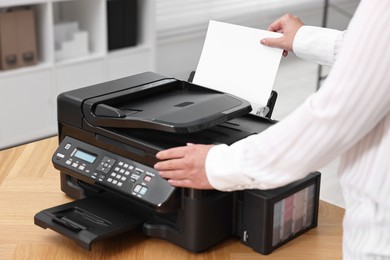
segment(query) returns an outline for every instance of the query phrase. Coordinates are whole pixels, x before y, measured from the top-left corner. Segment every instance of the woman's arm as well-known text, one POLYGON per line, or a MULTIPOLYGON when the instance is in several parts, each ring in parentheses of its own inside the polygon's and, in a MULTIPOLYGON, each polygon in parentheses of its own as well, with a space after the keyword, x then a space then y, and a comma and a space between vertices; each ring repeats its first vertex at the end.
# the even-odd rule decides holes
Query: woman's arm
POLYGON ((266 38, 261 40, 261 43, 266 46, 277 48, 284 49, 284 56, 287 56, 287 52, 294 52, 299 57, 306 60, 320 64, 329 66, 332 65, 343 43, 344 36, 344 32, 336 30, 318 27, 308 26, 304 26, 303 22, 297 17, 290 14, 286 14, 278 19, 269 26, 268 30, 283 33, 283 36, 278 38, 266 38))

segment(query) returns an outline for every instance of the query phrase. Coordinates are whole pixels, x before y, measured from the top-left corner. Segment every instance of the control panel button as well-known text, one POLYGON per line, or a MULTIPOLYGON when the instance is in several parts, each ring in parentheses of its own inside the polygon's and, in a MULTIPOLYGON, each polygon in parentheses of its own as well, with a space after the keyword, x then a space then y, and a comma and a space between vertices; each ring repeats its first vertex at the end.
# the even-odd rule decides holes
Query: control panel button
POLYGON ((134 187, 134 192, 138 193, 141 189, 143 187, 140 185, 136 185, 135 189, 134 187))
POLYGON ((113 166, 115 164, 116 160, 105 156, 100 163, 97 168, 97 170, 102 172, 104 173, 108 173, 113 166))
POLYGON ((132 174, 131 176, 131 180, 132 179, 136 181, 138 180, 140 176, 136 174, 132 174))
POLYGON ((147 192, 148 188, 146 187, 142 187, 139 193, 141 195, 143 195, 147 192))

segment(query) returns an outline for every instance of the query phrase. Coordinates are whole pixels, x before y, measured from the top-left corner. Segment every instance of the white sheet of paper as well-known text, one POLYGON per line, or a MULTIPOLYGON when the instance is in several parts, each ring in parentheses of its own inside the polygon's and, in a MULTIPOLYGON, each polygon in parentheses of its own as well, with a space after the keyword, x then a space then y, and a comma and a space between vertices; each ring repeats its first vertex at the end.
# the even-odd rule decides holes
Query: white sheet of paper
POLYGON ((280 37, 282 34, 273 32, 241 26, 215 21, 210 21, 205 41, 202 52, 193 81, 196 84, 238 96, 250 102, 253 108, 252 113, 256 113, 259 109, 265 107, 270 96, 282 54, 282 50, 274 48, 267 47, 261 44, 260 40, 267 37, 280 37))

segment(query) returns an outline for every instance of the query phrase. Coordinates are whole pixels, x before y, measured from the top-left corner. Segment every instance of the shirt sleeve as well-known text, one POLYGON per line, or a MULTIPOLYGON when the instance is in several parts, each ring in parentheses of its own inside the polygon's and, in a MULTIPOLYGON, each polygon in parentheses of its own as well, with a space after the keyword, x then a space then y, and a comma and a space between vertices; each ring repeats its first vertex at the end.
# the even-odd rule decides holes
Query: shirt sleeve
POLYGON ((322 65, 331 66, 335 60, 338 51, 342 45, 343 36, 343 32, 337 30, 325 28, 309 26, 302 26, 298 31, 294 39, 293 46, 293 50, 296 55, 301 58, 312 62, 317 63, 322 65))
MULTIPOLYGON (((347 151, 364 137, 390 113, 390 74, 387 70, 390 66, 390 49, 387 45, 390 41, 390 31, 387 27, 390 21, 390 1, 370 0, 361 2, 349 27, 344 40, 344 45, 327 78, 320 90, 312 95, 299 107, 286 118, 259 134, 253 135, 230 145, 218 145, 209 150, 206 160, 206 173, 211 185, 217 189, 226 191, 257 188, 262 189, 269 189, 279 187, 304 177, 310 172, 319 169, 329 162, 347 151)), ((334 43, 337 37, 333 37, 334 43)))

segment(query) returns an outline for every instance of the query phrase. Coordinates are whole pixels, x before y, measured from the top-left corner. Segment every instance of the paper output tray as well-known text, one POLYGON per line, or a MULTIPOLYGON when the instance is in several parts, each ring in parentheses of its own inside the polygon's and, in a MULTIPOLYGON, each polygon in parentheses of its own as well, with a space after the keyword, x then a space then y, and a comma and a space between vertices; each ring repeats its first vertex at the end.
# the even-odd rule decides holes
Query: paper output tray
POLYGON ((36 214, 34 218, 34 223, 43 228, 49 228, 71 239, 85 249, 90 250, 92 243, 96 240, 113 236, 136 228, 142 225, 147 219, 147 214, 144 212, 139 212, 132 207, 127 202, 127 205, 117 197, 114 198, 104 193, 44 210, 36 214))
MULTIPOLYGON (((92 125, 96 126, 120 128, 136 128, 151 129, 168 132, 177 133, 188 133, 200 131, 246 114, 251 111, 251 106, 249 102, 229 94, 210 89, 187 82, 169 78, 165 78, 153 82, 123 89, 116 92, 91 98, 87 100, 83 103, 83 113, 87 121, 92 125)), ((120 85, 124 86, 130 85, 131 77, 105 83, 113 86, 120 85)))

